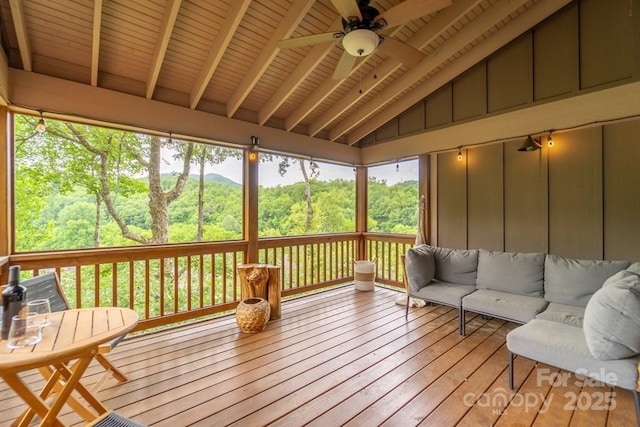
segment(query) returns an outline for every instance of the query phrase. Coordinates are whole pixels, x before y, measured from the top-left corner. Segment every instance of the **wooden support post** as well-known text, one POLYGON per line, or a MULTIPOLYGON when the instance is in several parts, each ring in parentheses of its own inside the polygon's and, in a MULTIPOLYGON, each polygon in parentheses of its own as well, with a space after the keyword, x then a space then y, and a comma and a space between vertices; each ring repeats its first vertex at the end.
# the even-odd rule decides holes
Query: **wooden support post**
POLYGON ((241 283, 241 299, 256 297, 264 299, 268 301, 270 306, 270 320, 281 318, 280 267, 275 265, 248 263, 250 264, 239 264, 237 268, 241 283))
POLYGON ((358 166, 356 169, 356 230, 359 234, 358 244, 356 249, 355 260, 362 260, 369 259, 370 255, 367 253, 366 242, 364 238, 364 234, 367 230, 367 210, 368 198, 367 191, 368 171, 366 167, 358 166))

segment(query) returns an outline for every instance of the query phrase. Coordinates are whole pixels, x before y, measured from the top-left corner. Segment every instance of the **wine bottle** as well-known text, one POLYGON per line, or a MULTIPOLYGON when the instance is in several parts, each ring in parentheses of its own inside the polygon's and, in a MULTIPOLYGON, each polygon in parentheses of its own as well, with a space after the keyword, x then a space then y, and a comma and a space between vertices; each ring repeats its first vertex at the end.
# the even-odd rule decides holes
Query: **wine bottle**
POLYGON ((22 309, 26 309, 27 299, 27 289, 19 283, 20 279, 20 266, 11 266, 9 269, 9 282, 7 287, 2 293, 3 319, 1 333, 1 337, 6 340, 8 338, 9 330, 13 316, 18 315, 22 309))

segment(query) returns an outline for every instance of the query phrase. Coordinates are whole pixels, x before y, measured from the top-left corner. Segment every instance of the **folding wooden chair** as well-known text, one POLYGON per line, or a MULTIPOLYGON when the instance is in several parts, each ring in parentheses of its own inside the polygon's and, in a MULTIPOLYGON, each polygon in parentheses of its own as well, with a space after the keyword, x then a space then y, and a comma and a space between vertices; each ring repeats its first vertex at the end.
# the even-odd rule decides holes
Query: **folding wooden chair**
MULTIPOLYGON (((52 272, 21 281, 21 284, 27 288, 27 297, 29 300, 40 299, 49 299, 51 310, 53 312, 66 310, 70 308, 68 302, 60 285, 59 279, 56 273, 52 272)), ((101 377, 93 387, 91 391, 98 391, 111 376, 121 383, 127 380, 126 376, 108 360, 105 354, 111 351, 125 336, 125 334, 101 346, 96 354, 95 359, 102 365, 106 372, 101 377)))

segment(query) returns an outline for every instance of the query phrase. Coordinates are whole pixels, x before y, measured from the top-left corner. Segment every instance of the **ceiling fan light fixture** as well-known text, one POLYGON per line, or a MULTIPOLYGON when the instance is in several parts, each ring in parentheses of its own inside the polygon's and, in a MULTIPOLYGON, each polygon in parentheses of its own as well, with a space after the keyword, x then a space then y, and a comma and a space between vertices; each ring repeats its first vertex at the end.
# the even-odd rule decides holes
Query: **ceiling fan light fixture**
POLYGON ((344 35, 342 42, 344 49, 351 55, 357 57, 363 57, 372 53, 376 48, 380 42, 380 38, 374 31, 366 29, 355 29, 344 35))

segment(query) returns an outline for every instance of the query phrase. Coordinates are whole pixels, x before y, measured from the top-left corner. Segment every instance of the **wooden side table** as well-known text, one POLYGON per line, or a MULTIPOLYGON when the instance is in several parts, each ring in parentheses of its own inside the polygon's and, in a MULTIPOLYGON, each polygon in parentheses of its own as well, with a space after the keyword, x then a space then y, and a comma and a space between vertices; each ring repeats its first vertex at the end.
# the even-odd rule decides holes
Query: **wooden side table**
POLYGON ((256 297, 265 299, 269 302, 270 308, 270 320, 281 318, 280 267, 275 265, 250 263, 248 264, 239 264, 237 267, 241 283, 241 299, 256 297))

